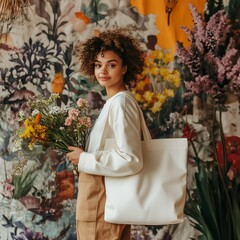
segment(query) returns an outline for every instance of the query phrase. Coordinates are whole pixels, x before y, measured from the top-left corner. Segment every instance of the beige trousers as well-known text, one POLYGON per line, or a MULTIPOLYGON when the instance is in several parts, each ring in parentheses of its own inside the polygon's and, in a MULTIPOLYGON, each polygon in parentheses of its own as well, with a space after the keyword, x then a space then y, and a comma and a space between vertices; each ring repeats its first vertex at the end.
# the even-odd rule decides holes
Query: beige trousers
POLYGON ((106 198, 104 181, 104 177, 92 175, 84 173, 80 173, 79 177, 78 186, 78 193, 77 204, 76 217, 77 239, 80 240, 130 240, 130 225, 119 224, 115 224, 109 223, 104 221, 104 209, 106 198))

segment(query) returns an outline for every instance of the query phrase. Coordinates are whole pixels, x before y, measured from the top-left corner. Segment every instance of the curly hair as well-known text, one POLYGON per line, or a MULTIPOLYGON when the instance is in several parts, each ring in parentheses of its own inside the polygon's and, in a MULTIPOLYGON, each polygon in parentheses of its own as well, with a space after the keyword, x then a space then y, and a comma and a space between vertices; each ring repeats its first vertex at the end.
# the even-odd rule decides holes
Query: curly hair
POLYGON ((122 60, 124 66, 127 66, 127 71, 124 76, 124 81, 127 86, 131 88, 136 82, 138 75, 142 73, 144 65, 144 51, 140 43, 137 38, 132 37, 130 30, 124 29, 120 29, 108 30, 103 32, 98 35, 93 37, 89 39, 85 42, 80 44, 75 47, 74 53, 80 63, 80 72, 84 75, 90 77, 90 79, 95 79, 94 71, 95 63, 96 58, 99 53, 104 52, 110 50, 117 54, 122 60))

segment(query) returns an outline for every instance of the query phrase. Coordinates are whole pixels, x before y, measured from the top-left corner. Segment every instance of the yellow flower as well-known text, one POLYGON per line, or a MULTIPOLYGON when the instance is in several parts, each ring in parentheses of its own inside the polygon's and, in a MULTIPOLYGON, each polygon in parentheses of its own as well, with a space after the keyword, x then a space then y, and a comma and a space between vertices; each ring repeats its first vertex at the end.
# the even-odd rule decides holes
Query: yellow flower
POLYGON ((142 102, 143 100, 143 98, 141 94, 137 93, 135 93, 135 98, 138 102, 142 102))
POLYGON ((39 141, 46 141, 46 135, 47 127, 41 125, 36 122, 40 121, 40 115, 36 115, 38 116, 35 118, 30 117, 30 118, 25 120, 24 123, 25 128, 24 131, 18 136, 21 138, 29 139, 30 140, 29 149, 31 149, 32 151, 34 143, 38 140, 39 141))
POLYGON ((31 138, 32 133, 34 132, 34 128, 32 126, 32 121, 31 123, 30 119, 26 119, 24 122, 25 129, 23 133, 21 134, 20 135, 21 138, 31 138))
POLYGON ((33 150, 33 147, 34 143, 32 141, 28 146, 29 149, 32 150, 33 150))
POLYGON ((155 113, 161 110, 162 104, 160 101, 156 101, 150 109, 153 113, 155 113))
POLYGON ((46 133, 44 132, 40 134, 40 138, 42 139, 46 139, 46 133))
POLYGON ((145 87, 146 83, 143 81, 139 81, 139 82, 136 87, 135 90, 137 91, 140 90, 138 91, 143 91, 145 87))
POLYGON ((135 89, 134 94, 137 101, 141 103, 142 107, 149 110, 154 113, 160 111, 162 108, 164 103, 170 98, 174 97, 175 93, 174 90, 180 86, 180 74, 177 70, 172 67, 171 62, 173 61, 173 57, 170 51, 158 49, 153 51, 149 50, 145 59, 145 67, 142 73, 143 78, 138 84, 135 89), (148 78, 148 83, 143 80, 148 78))
POLYGON ((144 99, 148 102, 151 102, 152 100, 152 96, 153 98, 154 93, 150 91, 148 91, 144 92, 144 96, 143 94, 144 99))
POLYGON ((39 124, 37 125, 35 125, 35 132, 37 136, 39 136, 44 133, 45 133, 47 129, 48 128, 39 124))
POLYGON ((166 96, 161 93, 157 93, 159 94, 156 94, 156 97, 158 101, 162 104, 165 103, 165 102, 167 98, 166 96))
POLYGON ((164 76, 162 77, 164 78, 169 74, 169 70, 166 69, 166 67, 161 67, 159 71, 160 75, 164 76))
POLYGON ((164 94, 168 97, 174 97, 174 93, 173 89, 169 89, 165 88, 164 90, 164 94))
POLYGON ((146 66, 150 66, 151 65, 151 61, 148 57, 146 58, 145 59, 145 64, 146 66))
POLYGON ((178 88, 180 85, 180 75, 179 71, 175 70, 173 72, 173 80, 174 86, 178 88))
POLYGON ((156 59, 161 60, 163 59, 164 55, 162 51, 155 51, 156 53, 155 52, 156 59))
POLYGON ((172 58, 172 55, 169 51, 168 53, 165 53, 163 57, 163 62, 166 64, 171 62, 172 58))
POLYGON ((153 67, 149 69, 149 74, 154 75, 158 75, 159 73, 159 68, 157 67, 153 67))

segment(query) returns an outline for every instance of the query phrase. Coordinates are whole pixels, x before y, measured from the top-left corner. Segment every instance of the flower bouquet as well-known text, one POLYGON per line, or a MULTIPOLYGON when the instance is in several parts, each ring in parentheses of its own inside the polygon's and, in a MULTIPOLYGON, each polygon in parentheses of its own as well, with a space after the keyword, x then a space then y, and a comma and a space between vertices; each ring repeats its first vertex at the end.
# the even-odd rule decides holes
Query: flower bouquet
POLYGON ((84 149, 87 137, 90 131, 92 124, 92 120, 89 114, 90 111, 87 100, 82 98, 78 99, 75 105, 67 107, 61 108, 57 106, 56 101, 59 96, 58 94, 53 94, 48 98, 39 97, 29 101, 28 104, 30 108, 30 113, 27 114, 20 111, 20 122, 23 123, 22 127, 17 132, 17 138, 15 142, 15 146, 16 150, 20 150, 27 146, 28 149, 33 150, 35 146, 40 146, 44 149, 51 149, 58 150, 64 153, 68 153, 68 146, 73 146, 80 147, 84 149))

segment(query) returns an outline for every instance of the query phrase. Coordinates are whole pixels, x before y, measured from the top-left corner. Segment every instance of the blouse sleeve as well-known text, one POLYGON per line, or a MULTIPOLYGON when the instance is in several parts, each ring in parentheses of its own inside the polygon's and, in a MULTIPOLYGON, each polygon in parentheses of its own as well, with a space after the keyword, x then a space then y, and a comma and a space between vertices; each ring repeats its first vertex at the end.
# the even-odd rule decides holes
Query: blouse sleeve
POLYGON ((142 169, 143 165, 142 153, 141 146, 141 133, 139 111, 137 106, 135 102, 127 97, 118 99, 117 96, 113 101, 110 107, 109 112, 108 123, 113 132, 117 147, 112 149, 106 150, 97 151, 93 153, 83 152, 80 157, 79 165, 78 166, 79 170, 90 174, 108 176, 117 177, 130 175, 134 174, 138 172, 142 169))

